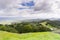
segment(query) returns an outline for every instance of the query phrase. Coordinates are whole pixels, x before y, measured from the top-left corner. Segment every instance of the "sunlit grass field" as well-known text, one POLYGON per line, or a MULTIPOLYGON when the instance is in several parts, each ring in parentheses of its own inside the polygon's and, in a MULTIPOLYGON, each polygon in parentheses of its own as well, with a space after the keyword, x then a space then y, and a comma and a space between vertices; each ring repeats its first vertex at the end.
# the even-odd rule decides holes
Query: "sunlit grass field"
POLYGON ((30 33, 26 33, 20 34, 12 33, 1 31, 0 32, 0 40, 60 40, 60 35, 55 33, 47 32, 42 32, 30 33))

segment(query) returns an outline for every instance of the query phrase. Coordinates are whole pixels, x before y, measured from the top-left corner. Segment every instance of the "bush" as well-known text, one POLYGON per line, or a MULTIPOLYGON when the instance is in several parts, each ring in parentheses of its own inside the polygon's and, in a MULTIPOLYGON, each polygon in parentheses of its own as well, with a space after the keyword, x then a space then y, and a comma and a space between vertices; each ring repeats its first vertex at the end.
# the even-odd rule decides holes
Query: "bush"
POLYGON ((5 31, 16 33, 17 33, 19 32, 15 29, 11 27, 5 26, 0 26, 0 30, 5 31))

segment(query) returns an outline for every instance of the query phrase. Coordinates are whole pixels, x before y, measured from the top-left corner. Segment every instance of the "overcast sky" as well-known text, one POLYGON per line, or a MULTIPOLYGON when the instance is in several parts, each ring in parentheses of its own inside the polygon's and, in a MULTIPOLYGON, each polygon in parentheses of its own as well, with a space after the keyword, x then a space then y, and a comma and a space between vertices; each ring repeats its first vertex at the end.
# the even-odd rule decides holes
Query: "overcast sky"
POLYGON ((60 0, 0 0, 0 18, 3 17, 19 17, 21 19, 22 18, 26 19, 25 18, 29 19, 30 18, 35 18, 33 19, 38 18, 60 18, 60 0))

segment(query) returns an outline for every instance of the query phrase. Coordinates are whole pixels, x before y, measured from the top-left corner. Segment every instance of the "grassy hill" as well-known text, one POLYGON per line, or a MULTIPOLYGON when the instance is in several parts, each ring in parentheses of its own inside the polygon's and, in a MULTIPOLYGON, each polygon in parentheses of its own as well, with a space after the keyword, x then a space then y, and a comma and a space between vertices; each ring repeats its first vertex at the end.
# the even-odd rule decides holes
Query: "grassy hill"
POLYGON ((0 40, 60 40, 60 35, 58 34, 53 33, 49 32, 41 32, 33 33, 29 33, 21 34, 11 33, 0 31, 0 40))

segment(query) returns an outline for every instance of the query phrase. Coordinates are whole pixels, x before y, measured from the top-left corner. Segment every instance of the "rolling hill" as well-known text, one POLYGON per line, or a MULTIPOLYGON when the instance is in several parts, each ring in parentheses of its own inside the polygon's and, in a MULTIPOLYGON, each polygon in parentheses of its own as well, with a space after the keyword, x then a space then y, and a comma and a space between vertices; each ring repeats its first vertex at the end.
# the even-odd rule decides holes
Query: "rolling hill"
POLYGON ((31 33, 19 34, 14 33, 10 33, 2 31, 0 31, 0 40, 60 40, 60 35, 55 33, 47 32, 43 32, 31 33))

